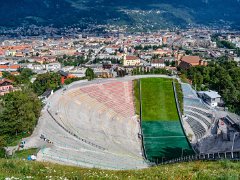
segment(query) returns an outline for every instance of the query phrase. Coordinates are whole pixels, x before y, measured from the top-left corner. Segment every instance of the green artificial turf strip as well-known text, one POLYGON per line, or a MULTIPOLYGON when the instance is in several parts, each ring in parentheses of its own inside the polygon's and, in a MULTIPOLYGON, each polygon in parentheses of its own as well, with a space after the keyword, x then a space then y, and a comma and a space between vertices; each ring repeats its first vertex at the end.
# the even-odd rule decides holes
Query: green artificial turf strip
POLYGON ((134 99, 135 107, 135 111, 137 115, 140 115, 140 104, 139 95, 140 97, 139 90, 139 80, 135 80, 133 81, 134 89, 134 99))
POLYGON ((160 78, 146 78, 142 79, 141 80, 141 86, 142 108, 142 120, 145 121, 151 121, 155 120, 157 121, 161 120, 165 121, 167 120, 171 121, 175 121, 179 120, 175 101, 174 97, 174 93, 172 85, 172 79, 160 78))

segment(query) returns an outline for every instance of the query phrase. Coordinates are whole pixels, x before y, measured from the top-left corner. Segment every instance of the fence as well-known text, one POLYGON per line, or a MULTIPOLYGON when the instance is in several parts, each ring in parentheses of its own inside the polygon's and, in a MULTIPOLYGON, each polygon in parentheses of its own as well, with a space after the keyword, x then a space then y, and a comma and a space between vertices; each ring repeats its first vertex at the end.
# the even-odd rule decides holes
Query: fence
POLYGON ((189 156, 188 156, 177 158, 167 161, 159 163, 159 164, 163 165, 164 164, 169 164, 183 162, 187 162, 201 160, 215 161, 220 160, 226 159, 236 161, 240 161, 240 151, 237 151, 233 152, 220 152, 204 154, 200 154, 189 156))

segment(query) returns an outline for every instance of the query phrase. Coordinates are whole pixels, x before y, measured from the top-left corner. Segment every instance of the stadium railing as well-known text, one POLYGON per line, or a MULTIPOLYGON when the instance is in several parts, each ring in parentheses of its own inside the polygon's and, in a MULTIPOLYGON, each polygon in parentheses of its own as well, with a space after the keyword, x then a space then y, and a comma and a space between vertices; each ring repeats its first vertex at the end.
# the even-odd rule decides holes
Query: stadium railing
POLYGON ((160 165, 176 163, 182 162, 186 162, 202 160, 206 160, 213 161, 222 160, 226 159, 236 161, 240 161, 240 151, 235 151, 233 152, 219 152, 204 154, 200 154, 189 156, 181 157, 170 160, 165 161, 157 164, 157 163, 154 165, 160 165))

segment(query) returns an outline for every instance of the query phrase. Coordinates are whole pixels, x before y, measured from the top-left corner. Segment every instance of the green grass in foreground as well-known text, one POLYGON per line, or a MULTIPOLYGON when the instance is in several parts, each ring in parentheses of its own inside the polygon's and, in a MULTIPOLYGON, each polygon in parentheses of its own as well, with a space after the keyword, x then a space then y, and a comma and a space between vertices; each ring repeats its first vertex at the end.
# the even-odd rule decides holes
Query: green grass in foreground
POLYGON ((172 79, 162 78, 143 78, 145 79, 141 79, 141 84, 142 106, 142 120, 145 121, 157 121, 161 120, 166 121, 175 121, 179 119, 176 106, 174 97, 174 93, 172 85, 172 79))
POLYGON ((39 180, 48 179, 56 180, 63 179, 72 179, 76 180, 85 179, 180 179, 201 179, 199 180, 206 179, 236 179, 236 180, 240 178, 240 163, 235 163, 227 161, 213 162, 195 162, 183 163, 154 167, 142 170, 117 171, 105 170, 82 168, 74 167, 48 163, 37 162, 33 162, 18 160, 10 160, 0 159, 0 179, 3 179, 7 177, 12 177, 24 179, 35 179, 39 180))
POLYGON ((18 151, 14 152, 16 153, 10 158, 19 159, 28 159, 26 158, 30 155, 36 155, 38 150, 37 148, 33 148, 31 149, 24 150, 18 151))

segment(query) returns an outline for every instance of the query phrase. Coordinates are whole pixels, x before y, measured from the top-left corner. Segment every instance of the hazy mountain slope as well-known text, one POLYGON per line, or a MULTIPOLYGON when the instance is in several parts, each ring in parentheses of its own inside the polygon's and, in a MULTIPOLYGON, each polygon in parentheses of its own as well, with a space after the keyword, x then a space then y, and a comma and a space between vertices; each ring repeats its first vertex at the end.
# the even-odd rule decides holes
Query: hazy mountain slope
POLYGON ((78 26, 83 26, 90 24, 105 24, 107 23, 135 25, 144 24, 148 25, 157 24, 161 26, 168 26, 179 25, 184 26, 190 23, 196 23, 207 24, 221 20, 227 21, 233 24, 240 24, 240 4, 239 0, 178 0, 120 0, 47 0, 9 0, 7 1, 1 0, 0 11, 0 26, 12 26, 16 27, 25 24, 51 25, 63 27, 69 25, 73 25, 78 24, 78 26))

